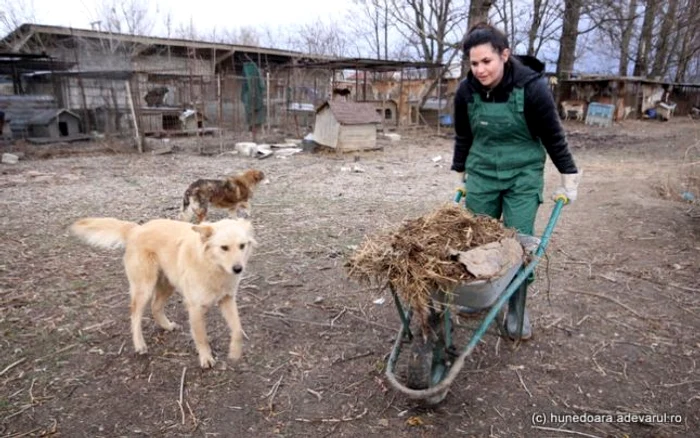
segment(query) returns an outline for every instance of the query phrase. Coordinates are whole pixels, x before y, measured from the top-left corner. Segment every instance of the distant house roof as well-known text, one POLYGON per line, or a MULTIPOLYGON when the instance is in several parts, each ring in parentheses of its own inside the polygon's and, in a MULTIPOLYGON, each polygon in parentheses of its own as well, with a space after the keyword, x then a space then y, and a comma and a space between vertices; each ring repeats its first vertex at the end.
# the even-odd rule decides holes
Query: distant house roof
POLYGON ((179 38, 168 38, 126 34, 116 32, 84 29, 28 23, 24 23, 0 40, 0 48, 10 52, 20 52, 32 39, 41 44, 47 44, 47 37, 62 39, 80 39, 98 41, 115 41, 140 47, 138 54, 159 54, 162 47, 201 50, 200 56, 212 57, 217 63, 230 62, 230 58, 234 57, 238 63, 262 55, 266 63, 283 64, 293 59, 312 61, 321 61, 335 58, 319 55, 308 55, 297 51, 232 44, 190 40, 179 38))
POLYGON ((361 70, 365 72, 370 71, 395 71, 407 68, 441 68, 443 64, 431 62, 419 61, 381 60, 366 58, 340 58, 342 59, 321 60, 302 60, 296 65, 308 68, 329 69, 334 69, 338 70, 347 69, 361 70))
POLYGON ((327 101, 320 105, 316 111, 318 113, 328 106, 338 122, 345 125, 355 125, 381 123, 382 120, 376 111, 376 105, 372 103, 362 102, 353 102, 333 100, 327 101))
POLYGON ((44 110, 37 113, 28 121, 27 125, 45 125, 50 123, 50 122, 61 114, 66 113, 70 114, 74 117, 79 119, 79 116, 72 112, 66 109, 52 109, 48 110, 44 110))
POLYGON ((644 77, 642 76, 624 76, 602 75, 581 75, 577 77, 561 80, 562 83, 583 83, 606 82, 614 81, 629 82, 637 82, 642 84, 646 84, 667 86, 671 85, 675 87, 681 87, 700 88, 700 83, 679 83, 644 77))

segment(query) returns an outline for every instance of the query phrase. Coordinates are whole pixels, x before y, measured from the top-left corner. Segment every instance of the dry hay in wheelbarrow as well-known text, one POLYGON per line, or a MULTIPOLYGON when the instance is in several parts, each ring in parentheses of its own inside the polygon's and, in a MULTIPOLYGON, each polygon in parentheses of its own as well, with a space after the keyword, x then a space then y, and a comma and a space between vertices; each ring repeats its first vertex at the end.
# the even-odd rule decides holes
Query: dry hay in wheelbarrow
POLYGON ((469 273, 463 264, 458 261, 455 252, 462 252, 506 238, 514 238, 516 234, 515 230, 504 227, 500 221, 486 216, 478 216, 455 204, 447 204, 423 216, 406 221, 397 228, 386 233, 367 237, 350 257, 346 265, 349 276, 365 284, 376 285, 381 289, 389 285, 398 293, 403 302, 424 318, 429 308, 431 295, 438 290, 449 294, 461 283, 474 280, 474 276, 469 273))

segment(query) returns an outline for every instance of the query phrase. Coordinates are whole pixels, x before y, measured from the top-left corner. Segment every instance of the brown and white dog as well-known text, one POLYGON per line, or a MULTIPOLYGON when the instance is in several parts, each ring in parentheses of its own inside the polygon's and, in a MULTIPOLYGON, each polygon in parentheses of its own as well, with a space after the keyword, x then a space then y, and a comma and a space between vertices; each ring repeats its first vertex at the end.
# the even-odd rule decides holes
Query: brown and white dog
POLYGON ((247 217, 250 213, 250 202, 256 185, 265 179, 264 173, 259 170, 251 169, 239 175, 232 176, 222 180, 200 179, 191 184, 184 194, 180 219, 187 222, 191 221, 195 216, 195 223, 199 223, 206 219, 209 205, 228 210, 231 217, 247 217))
POLYGON ((112 218, 84 218, 74 223, 71 228, 73 233, 90 245, 103 248, 125 248, 123 261, 130 287, 130 297, 131 328, 135 352, 145 354, 147 348, 142 332, 142 315, 149 301, 156 324, 169 331, 179 327, 165 316, 164 309, 167 300, 176 289, 182 294, 188 311, 191 332, 199 357, 201 368, 209 368, 215 364, 206 332, 205 316, 208 309, 217 303, 231 331, 231 336, 228 357, 235 360, 241 357, 243 332, 239 317, 236 299, 239 283, 255 242, 251 223, 245 219, 224 219, 217 222, 194 225, 179 221, 164 219, 152 220, 142 225, 112 218))

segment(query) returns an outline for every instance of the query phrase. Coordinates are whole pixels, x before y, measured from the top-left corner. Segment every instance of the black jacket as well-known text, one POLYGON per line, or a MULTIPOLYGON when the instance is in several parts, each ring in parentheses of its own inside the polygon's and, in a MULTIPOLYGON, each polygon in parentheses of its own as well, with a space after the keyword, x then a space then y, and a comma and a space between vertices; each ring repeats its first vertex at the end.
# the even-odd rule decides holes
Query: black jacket
POLYGON ((551 92, 541 73, 544 65, 534 58, 512 56, 505 66, 503 79, 494 89, 488 90, 470 73, 460 84, 455 96, 454 105, 455 143, 452 170, 460 172, 465 171, 465 163, 473 141, 468 112, 468 103, 473 102, 473 93, 479 93, 483 102, 507 102, 513 87, 525 88, 524 114, 530 133, 534 139, 540 139, 552 161, 560 173, 565 174, 578 173, 577 168, 570 152, 551 92), (528 66, 535 67, 536 71, 528 66))

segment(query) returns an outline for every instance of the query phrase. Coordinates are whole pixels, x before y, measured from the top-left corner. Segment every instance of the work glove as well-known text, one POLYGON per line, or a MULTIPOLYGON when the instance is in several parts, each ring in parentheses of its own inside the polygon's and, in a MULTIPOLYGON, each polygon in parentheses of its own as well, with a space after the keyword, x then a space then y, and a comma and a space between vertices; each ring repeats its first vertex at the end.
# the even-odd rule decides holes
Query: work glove
POLYGON ((561 174, 561 185, 554 191, 553 198, 555 201, 559 199, 563 199, 566 204, 571 203, 576 200, 577 196, 577 191, 581 176, 582 171, 578 173, 570 174, 561 174))
POLYGON ((462 196, 466 195, 466 189, 465 185, 466 181, 468 175, 464 172, 458 172, 457 175, 457 191, 461 192, 462 196))
POLYGON ((467 175, 468 176, 465 172, 458 172, 457 175, 458 187, 463 188, 467 179, 467 175))

